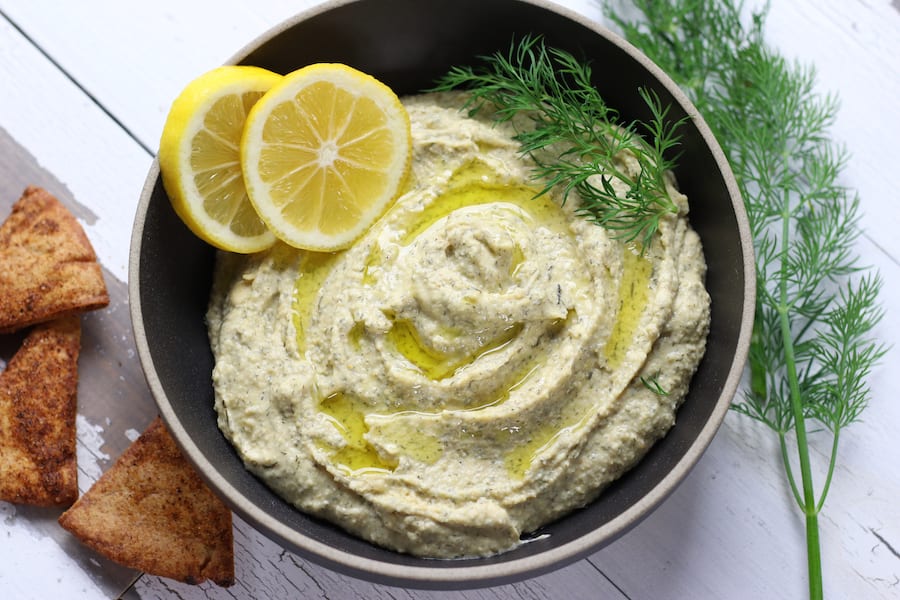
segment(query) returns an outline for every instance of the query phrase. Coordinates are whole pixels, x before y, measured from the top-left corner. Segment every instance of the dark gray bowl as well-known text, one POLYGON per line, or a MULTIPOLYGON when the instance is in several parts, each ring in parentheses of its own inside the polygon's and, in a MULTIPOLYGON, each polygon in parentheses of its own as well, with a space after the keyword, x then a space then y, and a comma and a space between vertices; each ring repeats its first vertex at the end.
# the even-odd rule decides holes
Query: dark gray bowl
POLYGON ((340 571, 378 582, 416 587, 457 588, 491 585, 532 577, 587 555, 620 536, 646 516, 681 482, 711 441, 736 390, 747 353, 754 308, 754 268, 748 223, 733 176, 714 138, 689 101, 654 64, 614 34, 564 9, 536 0, 361 0, 332 2, 302 14, 273 29, 240 51, 231 62, 257 65, 285 73, 312 62, 343 62, 377 76, 400 94, 421 91, 452 65, 472 64, 473 56, 507 48, 514 34, 542 33, 548 43, 591 58, 600 91, 626 121, 650 117, 637 92, 639 85, 654 90, 677 118, 688 115, 676 178, 692 202, 691 221, 702 238, 708 263, 708 288, 712 298, 712 319, 707 352, 673 428, 633 470, 610 487, 597 501, 544 528, 542 536, 507 553, 488 558, 442 561, 416 558, 376 547, 291 507, 250 474, 217 428, 210 377, 213 364, 204 321, 212 274, 213 249, 192 235, 171 209, 155 164, 151 169, 138 206, 132 240, 129 289, 137 349, 159 411, 184 452, 213 489, 246 521, 297 554, 340 571))

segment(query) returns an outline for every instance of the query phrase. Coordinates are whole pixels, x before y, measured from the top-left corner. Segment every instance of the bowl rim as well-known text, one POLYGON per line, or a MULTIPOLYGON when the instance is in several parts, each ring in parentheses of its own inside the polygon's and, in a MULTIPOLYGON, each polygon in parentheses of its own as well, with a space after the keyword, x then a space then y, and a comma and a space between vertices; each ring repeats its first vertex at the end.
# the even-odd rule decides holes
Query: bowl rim
MULTIPOLYGON (((744 283, 741 323, 734 355, 720 394, 708 419, 683 456, 655 486, 625 510, 611 520, 571 541, 543 552, 499 563, 476 565, 430 567, 390 563, 343 551, 306 536, 259 509, 221 475, 191 440, 168 399, 154 366, 144 326, 139 284, 140 278, 141 241, 150 200, 160 175, 158 160, 154 158, 143 187, 135 215, 130 245, 128 292, 135 343, 144 374, 161 416, 185 456, 202 477, 237 514, 265 536, 317 563, 340 572, 371 581, 420 588, 471 588, 506 583, 542 574, 584 557, 618 538, 645 518, 674 491, 700 459, 723 422, 740 382, 748 354, 755 310, 756 278, 753 245, 749 222, 736 180, 722 149, 693 103, 671 78, 649 58, 615 32, 573 10, 548 0, 513 0, 553 12, 577 23, 602 37, 641 64, 672 96, 690 118, 711 154, 725 183, 735 216, 743 259, 744 283)), ((262 44, 304 21, 330 10, 365 0, 330 0, 298 13, 258 35, 229 58, 225 64, 238 64, 262 44)))

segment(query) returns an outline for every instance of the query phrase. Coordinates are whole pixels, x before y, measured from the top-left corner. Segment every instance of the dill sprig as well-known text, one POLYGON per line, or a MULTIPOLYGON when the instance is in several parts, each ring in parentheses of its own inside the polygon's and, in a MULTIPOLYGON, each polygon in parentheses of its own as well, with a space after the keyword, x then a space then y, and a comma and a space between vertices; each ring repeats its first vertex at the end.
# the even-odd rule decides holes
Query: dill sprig
POLYGON ((453 67, 431 91, 469 90, 470 95, 465 106, 471 116, 488 106, 495 121, 508 122, 519 116, 527 116, 528 126, 517 127, 515 138, 519 143, 521 153, 532 158, 536 165, 534 177, 544 183, 541 195, 556 187, 562 190, 564 203, 574 190, 582 201, 576 212, 612 232, 613 236, 624 241, 636 240, 648 248, 663 216, 676 213, 678 208, 668 195, 666 178, 677 158, 674 151, 680 140, 677 130, 682 121, 673 122, 668 118, 669 106, 663 107, 657 94, 643 89, 639 91, 652 116, 648 122, 622 124, 618 112, 606 104, 594 85, 589 64, 560 49, 546 46, 541 37, 529 35, 511 42, 508 52, 479 57, 480 66, 453 67), (627 153, 634 157, 640 165, 635 175, 624 167, 623 158, 627 153))
POLYGON ((741 6, 730 0, 635 0, 615 10, 608 1, 605 12, 624 32, 628 39, 662 67, 686 90, 719 140, 732 165, 748 210, 757 258, 757 309, 749 356, 750 386, 733 409, 768 426, 778 434, 785 473, 794 497, 805 518, 810 598, 823 598, 818 519, 834 475, 841 430, 857 420, 869 401, 868 374, 886 350, 870 336, 882 313, 877 302, 881 279, 860 265, 853 246, 858 236, 859 197, 838 182, 848 154, 827 135, 838 108, 836 96, 816 93, 814 69, 787 61, 763 42, 765 8, 752 14, 748 25, 741 17, 741 6), (809 451, 810 435, 830 434, 829 459, 822 484, 816 489, 809 451), (624 15, 634 8, 640 13, 635 20, 624 15))

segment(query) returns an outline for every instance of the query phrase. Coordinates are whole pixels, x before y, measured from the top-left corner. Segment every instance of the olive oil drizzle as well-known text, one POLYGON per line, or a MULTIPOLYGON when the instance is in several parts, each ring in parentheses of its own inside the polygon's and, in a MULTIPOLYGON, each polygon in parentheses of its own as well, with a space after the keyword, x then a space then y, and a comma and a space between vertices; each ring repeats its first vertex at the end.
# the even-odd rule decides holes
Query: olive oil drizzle
POLYGON ((652 264, 636 243, 623 244, 622 254, 623 266, 621 279, 618 290, 618 307, 616 320, 611 334, 604 348, 604 354, 611 370, 617 368, 623 361, 639 324, 648 301, 649 287, 652 274, 652 264))
POLYGON ((507 472, 511 478, 518 480, 523 479, 535 460, 559 438, 567 432, 576 430, 585 425, 590 416, 590 413, 579 411, 570 411, 571 415, 564 415, 562 424, 554 421, 538 424, 536 431, 524 431, 516 428, 510 437, 524 438, 523 442, 515 445, 504 455, 504 462, 507 472))
POLYGON ((471 356, 458 356, 450 354, 445 354, 424 344, 415 327, 409 320, 399 319, 393 322, 393 326, 387 335, 387 339, 396 350, 409 362, 430 379, 439 381, 452 376, 461 368, 491 354, 501 351, 506 346, 521 332, 523 325, 519 322, 506 327, 502 333, 494 339, 488 340, 471 356))
POLYGON ((375 472, 384 473, 393 471, 397 465, 397 461, 381 457, 378 451, 364 438, 369 429, 365 422, 365 407, 358 401, 343 393, 335 393, 321 400, 319 406, 320 410, 340 433, 345 441, 344 447, 334 448, 322 443, 318 447, 331 451, 331 461, 348 472, 355 473, 375 472))
POLYGON ((401 239, 401 245, 409 245, 412 241, 442 218, 461 208, 496 203, 503 203, 517 206, 537 222, 550 227, 557 232, 568 232, 566 220, 559 205, 553 200, 550 194, 540 194, 542 189, 522 184, 511 184, 496 181, 496 176, 491 167, 481 161, 476 160, 456 171, 449 181, 446 190, 425 207, 417 218, 415 223, 401 239))
POLYGON ((303 255, 294 288, 294 295, 292 305, 292 317, 296 332, 298 351, 302 356, 306 347, 306 333, 310 320, 316 296, 335 263, 339 253, 327 253, 307 251, 302 251, 303 255))
MULTIPOLYGON (((648 303, 649 287, 652 274, 652 264, 636 243, 622 244, 622 275, 618 290, 617 316, 610 336, 603 350, 610 371, 617 368, 623 361, 648 303)), ((540 423, 534 431, 518 430, 518 435, 525 441, 515 446, 505 457, 507 472, 513 478, 521 480, 538 457, 562 436, 569 432, 575 431, 586 425, 595 410, 593 406, 582 407, 572 406, 564 410, 560 420, 540 423)))
MULTIPOLYGON (((319 441, 319 447, 330 452, 330 461, 348 474, 389 473, 397 468, 399 461, 382 453, 368 441, 367 415, 379 420, 379 434, 387 436, 403 455, 426 464, 434 464, 444 452, 440 437, 418 431, 411 431, 406 420, 391 421, 390 417, 412 414, 436 417, 443 412, 480 410, 501 404, 539 368, 538 359, 508 377, 498 393, 479 403, 445 407, 441 412, 422 412, 411 406, 395 406, 389 414, 373 411, 371 406, 347 393, 336 393, 320 400, 319 408, 344 439, 344 444, 338 447, 319 441)), ((570 235, 560 207, 550 199, 549 194, 538 195, 538 190, 524 185, 506 185, 494 182, 491 168, 478 160, 457 171, 448 184, 448 189, 425 208, 412 228, 400 239, 401 245, 407 245, 442 218, 463 207, 500 202, 517 206, 541 224, 570 235)), ((622 363, 647 303, 652 266, 636 244, 623 245, 623 267, 619 289, 616 321, 603 353, 611 370, 622 363)), ((446 355, 425 345, 412 322, 397 318, 387 335, 388 344, 413 367, 432 380, 439 381, 451 377, 465 366, 493 353, 501 351, 521 333, 523 324, 513 324, 494 339, 489 340, 470 356, 446 355)), ((498 442, 512 442, 513 448, 503 457, 509 477, 521 480, 538 457, 565 433, 585 426, 592 413, 592 406, 567 406, 557 418, 528 425, 504 424, 493 433, 498 442)), ((337 254, 308 253, 302 262, 295 290, 293 317, 301 354, 307 345, 305 337, 317 292, 334 265, 337 254)), ((362 276, 363 285, 377 284, 375 267, 382 261, 382 249, 375 244, 366 260, 362 276)), ((361 323, 350 332, 350 341, 357 350, 365 333, 361 323)), ((526 259, 518 247, 511 269, 512 276, 526 259)), ((564 326, 566 320, 553 325, 556 331, 564 326)))
POLYGON ((370 416, 380 420, 378 425, 379 433, 397 445, 401 454, 425 464, 434 464, 443 453, 443 443, 438 436, 411 429, 403 419, 395 419, 402 416, 437 417, 448 411, 461 412, 479 411, 508 401, 511 393, 525 384, 538 369, 540 360, 535 359, 512 373, 498 394, 489 397, 486 401, 470 406, 450 406, 438 411, 423 411, 410 404, 397 405, 392 412, 374 412, 368 404, 348 393, 340 392, 332 394, 320 401, 319 408, 344 439, 345 445, 339 448, 320 441, 319 448, 330 452, 330 460, 347 473, 359 474, 392 472, 399 464, 396 459, 384 457, 366 437, 370 430, 366 420, 370 416))

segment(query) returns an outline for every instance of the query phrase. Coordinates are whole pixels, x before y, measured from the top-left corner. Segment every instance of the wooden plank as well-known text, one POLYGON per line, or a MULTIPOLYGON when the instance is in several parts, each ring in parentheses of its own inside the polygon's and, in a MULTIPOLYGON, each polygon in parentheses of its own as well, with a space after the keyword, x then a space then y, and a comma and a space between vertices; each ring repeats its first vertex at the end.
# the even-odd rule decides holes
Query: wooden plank
MULTIPOLYGON (((155 152, 167 111, 173 99, 189 81, 201 73, 223 63, 247 43, 282 21, 319 4, 323 0, 261 0, 251 3, 234 0, 219 2, 181 2, 174 0, 138 3, 122 3, 94 0, 72 3, 49 0, 0 0, 0 10, 95 98, 99 100, 149 151, 155 152), (91 36, 91 44, 85 43, 84 32, 101 31, 102 35, 91 36)), ((560 3, 594 18, 600 18, 600 6, 592 0, 568 0, 560 3)))
MULTIPOLYGON (((127 263, 129 228, 134 203, 117 201, 123 190, 140 185, 151 158, 124 137, 118 127, 5 20, 0 18, 0 78, 4 83, 0 104, 0 192, 0 218, 4 218, 27 184, 38 184, 50 190, 68 206, 83 225, 100 257, 112 302, 107 309, 84 317, 80 369, 77 457, 79 465, 79 489, 84 491, 129 441, 154 409, 134 354, 124 281, 127 263)), ((75 593, 87 597, 107 598, 119 593, 134 577, 136 572, 117 566, 83 547, 57 525, 58 509, 44 510, 1 503, 5 538, 1 547, 0 585, 11 598, 63 597, 75 593), (51 567, 56 576, 45 576, 51 567)), ((0 367, 18 348, 15 337, 3 337, 0 367)))
MULTIPOLYGON (((32 155, 39 166, 53 176, 83 208, 82 223, 103 265, 120 281, 126 281, 131 224, 141 189, 152 159, 104 110, 51 62, 7 21, 0 17, 0 81, 4 83, 0 101, 0 123, 10 137, 32 155)), ((5 193, 17 194, 20 190, 5 193)))
MULTIPOLYGON (((64 79, 54 66, 26 43, 21 43, 16 47, 7 51, 11 59, 8 63, 16 65, 16 70, 9 75, 10 79, 24 82, 21 88, 29 88, 38 94, 38 98, 57 98, 50 109, 51 117, 57 122, 41 123, 40 110, 48 108, 40 102, 32 103, 23 95, 5 100, 12 108, 3 110, 2 114, 24 113, 23 123, 15 132, 15 137, 21 136, 25 138, 29 148, 34 147, 35 153, 45 160, 49 156, 53 172, 59 174, 64 181, 78 177, 78 173, 73 173, 73 161, 55 160, 58 150, 50 147, 59 140, 60 135, 51 135, 45 130, 55 126, 65 127, 69 116, 73 121, 86 120, 83 115, 75 115, 86 109, 98 115, 99 124, 93 124, 104 131, 94 137, 84 132, 85 143, 92 145, 101 145, 106 130, 111 130, 109 137, 118 138, 110 142, 110 147, 129 148, 134 152, 135 141, 153 148, 149 133, 143 137, 134 134, 141 129, 129 127, 127 117, 116 117, 124 128, 117 131, 115 124, 107 123, 108 115, 102 115, 117 103, 114 93, 103 95, 103 105, 93 104, 101 96, 81 81, 85 78, 90 81, 90 73, 82 73, 77 77, 78 85, 64 79), (64 107, 58 92, 54 95, 50 90, 51 86, 65 88, 73 100, 64 107), (28 77, 35 64, 41 65, 47 72, 33 74, 45 83, 36 82, 32 84, 28 77), (45 131, 46 137, 35 133, 35 129, 45 131), (138 140, 129 139, 133 136, 138 140)), ((315 586, 316 582, 307 573, 315 573, 315 579, 332 579, 336 576, 326 570, 296 558, 289 563, 303 566, 291 570, 288 577, 270 566, 276 563, 271 559, 268 564, 257 560, 261 549, 267 549, 281 561, 285 560, 283 551, 246 525, 239 523, 236 530, 238 571, 247 573, 248 577, 243 584, 245 591, 255 596, 264 595, 265 590, 282 586, 288 589, 301 585, 315 586), (291 581, 298 578, 299 582, 291 581)), ((185 71, 183 77, 168 79, 170 87, 155 96, 151 93, 145 93, 147 86, 158 90, 151 74, 145 71, 139 72, 129 67, 123 71, 115 87, 127 91, 127 108, 132 110, 137 103, 133 102, 135 98, 164 98, 157 105, 156 113, 159 118, 150 128, 154 137, 158 135, 169 102, 185 82, 202 70, 220 63, 237 48, 235 31, 235 23, 249 28, 255 19, 246 17, 258 17, 254 12, 246 15, 231 15, 233 21, 221 30, 227 33, 221 45, 222 53, 206 65, 200 66, 195 62, 180 60, 173 64, 182 64, 185 71)), ((62 29, 51 31, 45 39, 16 22, 23 32, 36 43, 47 43, 48 47, 41 46, 41 51, 51 55, 53 63, 66 68, 67 74, 79 73, 78 67, 102 65, 103 76, 109 78, 109 65, 104 61, 98 61, 96 55, 86 56, 80 51, 98 52, 97 45, 78 44, 63 49, 53 46, 56 40, 72 41, 71 32, 78 29, 77 22, 90 13, 99 14, 82 5, 74 10, 72 15, 64 12, 72 7, 55 7, 52 23, 62 29)), ((107 15, 108 19, 120 19, 135 26, 140 26, 140 31, 153 31, 152 20, 161 18, 167 22, 172 16, 165 10, 153 10, 144 15, 134 13, 131 8, 122 7, 122 15, 107 15)), ((571 568, 585 570, 591 577, 571 578, 565 582, 572 590, 582 585, 583 591, 609 588, 607 596, 612 598, 615 591, 594 568, 583 562, 580 567, 571 568)), ((97 41, 103 44, 126 44, 137 33, 127 27, 109 27, 111 34, 97 41)), ((109 215, 104 206, 85 206, 81 214, 87 226, 97 221, 96 214, 109 215)), ((168 590, 171 582, 149 577, 144 579, 144 590, 168 590)), ((139 191, 140 187, 134 176, 125 181, 120 170, 115 183, 121 188, 139 191)), ((39 15, 47 8, 39 3, 27 4, 1 7, 4 13, 10 15, 17 8, 36 9, 39 15)), ((196 44, 191 42, 183 50, 182 57, 189 56, 199 60, 203 60, 203 52, 197 52, 196 44)), ((340 584, 343 590, 348 586, 361 585, 372 593, 378 593, 375 587, 344 578, 340 584)), ((25 38, 19 31, 2 32, 5 42, 15 38, 25 38)), ((248 39, 265 29, 269 25, 259 25, 258 29, 244 36, 248 39)), ((101 456, 102 460, 114 459, 118 452, 108 452, 101 456)), ((501 589, 488 597, 506 597, 507 591, 501 589)), ((198 589, 185 586, 184 594, 200 593, 198 589)), ((190 32, 174 31, 175 37, 183 35, 190 41, 190 32)), ((115 233, 103 230, 99 237, 113 237, 115 233)), ((126 220, 119 215, 111 215, 112 219, 121 223, 126 220)), ((561 577, 558 573, 547 577, 551 582, 561 577)), ((185 21, 179 21, 190 29, 190 14, 185 21)), ((90 472, 95 479, 100 471, 92 468, 90 472)), ((203 47, 213 51, 215 44, 204 44, 203 47)), ((128 52, 116 55, 123 60, 128 58, 128 52)), ((127 252, 118 248, 118 256, 127 256, 127 252)), ((296 4, 291 4, 289 14, 298 9, 296 4)), ((84 179, 96 178, 97 174, 92 173, 84 179)), ((90 187, 77 185, 82 180, 77 178, 75 187, 90 187)), ((77 132, 63 137, 77 137, 77 132)), ((61 181, 57 187, 62 188, 66 187, 61 181)), ((100 47, 100 52, 112 49, 100 47)), ((165 29, 166 23, 160 23, 160 27, 165 29)), ((279 21, 286 14, 276 17, 279 21)), ((14 13, 13 18, 22 16, 14 13)), ((248 10, 242 4, 241 10, 248 10)), ((171 78, 171 73, 163 73, 171 78)), ((290 5, 284 4, 282 10, 290 5)))
MULTIPOLYGON (((730 413, 706 454, 678 490, 636 530, 588 559, 607 574, 630 598, 685 597, 734 598, 805 597, 805 541, 802 519, 784 479, 776 436, 770 430, 736 413, 730 413), (635 560, 645 571, 634 569, 635 560)), ((900 405, 893 400, 900 391, 900 384, 890 376, 890 367, 898 363, 898 351, 894 348, 872 378, 873 399, 861 422, 852 425, 842 434, 839 465, 820 521, 826 597, 840 598, 895 598, 900 577, 900 557, 895 553, 900 539, 900 504, 895 500, 900 492, 900 449, 894 428, 900 420, 900 405)), ((885 257, 877 266, 885 277, 884 298, 900 299, 900 267, 885 257)), ((831 437, 813 433, 811 439, 817 486, 821 484, 831 437)), ((900 313, 888 311, 876 334, 883 340, 900 340, 900 313)), ((878 257, 878 250, 863 240, 864 255, 878 257)))
POLYGON ((145 600, 160 600, 176 598, 183 600, 203 600, 211 598, 247 597, 252 598, 291 598, 347 600, 437 600, 453 598, 463 600, 520 600, 546 598, 601 598, 605 600, 626 600, 626 596, 618 590, 587 561, 581 561, 549 574, 523 582, 490 588, 450 592, 405 589, 373 584, 342 575, 318 566, 302 559, 260 536, 242 537, 247 528, 236 528, 236 542, 250 559, 238 565, 235 587, 226 591, 209 585, 189 586, 155 578, 142 578, 135 587, 139 597, 145 600))
POLYGON ((83 87, 89 95, 99 100, 148 151, 155 153, 169 106, 182 87, 199 74, 223 63, 241 47, 273 25, 319 2, 315 0, 242 2, 181 2, 170 0, 158 2, 124 3, 95 0, 75 3, 41 0, 25 2, 3 0, 0 10, 83 87), (102 35, 91 35, 91 43, 85 43, 86 32, 96 32, 102 35))
MULTIPOLYGON (((14 190, 7 198, 9 207, 28 182, 47 186, 70 206, 85 227, 100 253, 104 240, 114 240, 118 246, 100 257, 103 264, 121 262, 121 268, 106 279, 116 285, 117 298, 125 299, 124 278, 131 219, 110 209, 110 194, 96 195, 97 188, 134 189, 134 204, 142 184, 148 155, 127 131, 110 119, 105 105, 100 105, 58 68, 59 61, 48 59, 12 25, 0 20, 0 62, 11 70, 3 76, 20 83, 16 92, 0 99, 0 115, 17 114, 17 119, 2 122, 15 131, 4 132, 2 189, 14 190), (87 146, 93 161, 73 160, 71 153, 79 146, 87 146), (112 155, 112 169, 108 171, 100 164, 112 155), (55 177, 42 167, 48 163, 55 177), (122 169, 122 154, 129 162, 122 169), (18 135, 26 140, 20 146, 18 135), (87 197, 83 203, 74 200, 87 197)), ((134 422, 123 422, 107 413, 105 402, 82 402, 80 407, 79 452, 81 490, 87 489, 151 418, 136 409, 134 422), (109 443, 111 436, 120 444, 109 443)), ((307 572, 328 580, 332 573, 294 557, 290 564, 301 565, 286 576, 257 557, 261 549, 268 548, 271 554, 285 560, 283 550, 240 521, 236 529, 238 570, 249 574, 243 587, 252 595, 261 597, 268 588, 316 584, 307 572)), ((93 349, 82 354, 82 364, 98 359, 97 368, 84 369, 82 379, 93 387, 116 389, 116 375, 110 367, 115 364, 139 371, 129 325, 126 333, 89 337, 91 329, 86 325, 84 347, 93 349), (119 348, 125 348, 127 360, 117 354, 119 348)), ((610 585, 587 563, 581 565, 593 578, 578 578, 568 584, 595 589, 610 585)), ((73 569, 114 573, 117 569, 90 552, 87 567, 72 565, 73 569)), ((82 548, 62 533, 64 550, 80 558, 82 548)), ((48 589, 37 595, 50 596, 71 589, 71 579, 60 579, 61 588, 48 589)), ((107 311, 128 322, 128 308, 118 301, 107 311)), ((171 582, 147 576, 146 589, 167 589, 171 582)), ((113 587, 129 580, 132 572, 126 571, 113 582, 113 587)), ((47 522, 47 530, 56 534, 55 517, 47 522)), ((129 399, 105 398, 121 401, 121 407, 129 407, 129 399)), ((200 593, 197 589, 186 586, 185 594, 200 593)), ((82 397, 94 397, 100 394, 82 393, 82 397)), ((27 574, 26 563, 17 572, 27 574)), ((98 318, 105 324, 107 316, 98 318)))
POLYGON ((840 110, 832 129, 834 139, 845 146, 851 157, 846 167, 843 184, 859 192, 863 214, 860 226, 872 240, 897 262, 900 258, 900 211, 895 208, 897 174, 895 166, 898 154, 895 141, 900 138, 900 120, 897 116, 900 85, 900 9, 886 0, 793 1, 773 1, 766 34, 785 56, 815 68, 821 92, 839 94, 840 110))
MULTIPOLYGON (((77 439, 78 482, 80 491, 84 492, 131 441, 131 432, 142 429, 157 412, 135 357, 126 286, 108 271, 103 270, 110 297, 108 308, 83 315, 78 394, 77 439)), ((49 597, 65 595, 80 587, 89 590, 94 589, 106 596, 117 594, 133 580, 137 573, 111 562, 82 546, 55 522, 62 510, 10 505, 0 501, 0 511, 8 541, 4 541, 3 564, 0 587, 20 588, 21 597, 49 597), (48 565, 50 559, 59 563, 64 577, 23 580, 15 574, 33 572, 36 556, 42 556, 38 564, 48 565)), ((30 184, 39 185, 49 190, 80 219, 93 218, 90 210, 76 202, 67 188, 38 165, 32 156, 0 128, 0 221, 4 220, 26 186, 30 184)), ((0 371, 17 350, 23 336, 19 334, 0 335, 0 371)))
MULTIPOLYGON (((590 558, 631 598, 690 597, 747 598, 805 596, 805 542, 802 520, 782 473, 777 443, 772 432, 736 414, 730 414, 708 452, 679 490, 635 531, 590 558), (639 563, 648 571, 643 574, 632 567, 639 563)), ((787 56, 816 67, 821 92, 839 92, 842 107, 832 130, 835 139, 846 145, 852 157, 846 168, 844 184, 860 192, 864 238, 857 245, 863 264, 874 266, 884 278, 883 301, 888 310, 875 335, 889 344, 900 337, 900 319, 889 307, 900 298, 900 248, 895 232, 900 222, 900 212, 895 207, 895 140, 900 131, 900 119, 882 117, 895 114, 900 82, 900 7, 884 2, 777 2, 772 3, 766 36, 787 56)), ((843 432, 837 472, 820 520, 826 596, 840 598, 895 598, 900 580, 900 506, 893 500, 900 491, 900 451, 893 425, 900 419, 896 398, 900 387, 888 373, 899 357, 894 347, 870 377, 872 400, 861 421, 843 432)), ((814 460, 821 486, 830 437, 813 434, 814 460)))
MULTIPOLYGON (((284 19, 321 2, 317 1, 260 0, 251 4, 237 0, 213 3, 166 0, 134 6, 93 0, 76 3, 54 3, 47 1, 0 0, 0 12, 4 13, 108 109, 149 151, 155 152, 168 106, 183 86, 196 75, 223 62, 246 43, 284 19), (99 27, 101 23, 112 23, 85 45, 83 32, 99 27)), ((893 155, 891 141, 900 135, 900 119, 872 119, 870 115, 891 115, 900 87, 900 13, 886 1, 849 0, 787 2, 774 1, 768 23, 769 38, 787 55, 807 64, 815 63, 823 91, 840 91, 843 108, 834 126, 835 138, 846 143, 854 158, 847 168, 847 184, 860 192, 866 214, 862 224, 873 240, 895 258, 900 257, 900 238, 892 234, 900 224, 900 211, 884 212, 868 210, 868 202, 890 191, 892 170, 884 167, 886 158, 893 155)), ((565 0, 559 3, 594 20, 603 21, 600 3, 589 0, 565 0)))
MULTIPOLYGON (((164 0, 135 7, 91 0, 80 3, 0 0, 0 9, 78 83, 74 84, 14 29, 0 25, 0 77, 17 83, 0 96, 0 124, 68 189, 84 210, 82 217, 109 271, 124 281, 130 217, 169 102, 188 79, 227 58, 239 46, 280 19, 310 4, 273 0, 255 2, 187 3, 164 0), (103 31, 86 44, 85 32, 103 31)), ((537 580, 478 597, 558 597, 557 584, 572 597, 605 596, 581 591, 607 590, 596 566, 630 597, 736 597, 802 596, 804 560, 799 518, 788 496, 769 433, 731 414, 713 446, 678 492, 637 529, 586 562, 537 580)), ((882 117, 896 112, 900 42, 900 14, 888 1, 803 2, 774 1, 768 27, 773 41, 789 55, 816 62, 823 90, 839 90, 844 105, 834 131, 853 153, 845 182, 860 191, 866 215, 862 223, 872 241, 862 243, 865 260, 878 266, 886 278, 885 298, 896 302, 900 243, 895 234, 900 214, 896 209, 894 140, 900 133, 900 119, 882 117)), ((897 385, 882 366, 872 377, 874 400, 862 423, 851 427, 842 440, 841 466, 822 520, 827 590, 833 597, 889 597, 899 581, 895 548, 900 548, 896 495, 898 445, 889 425, 897 422, 897 385)), ((284 554, 267 540, 239 525, 239 573, 262 581, 235 594, 250 594, 250 590, 305 590, 315 597, 341 597, 346 592, 384 598, 415 595, 347 580, 284 554)), ((143 597, 199 597, 197 589, 170 588, 168 582, 149 577, 140 583, 143 597)), ((885 340, 898 339, 898 320, 889 313, 878 334, 885 340)), ((597 15, 596 2, 570 3, 587 14, 597 15)), ((206 590, 211 597, 229 597, 229 591, 206 590)), ((79 430, 87 443, 93 424, 79 430)), ((896 349, 883 364, 897 363, 896 349)))

